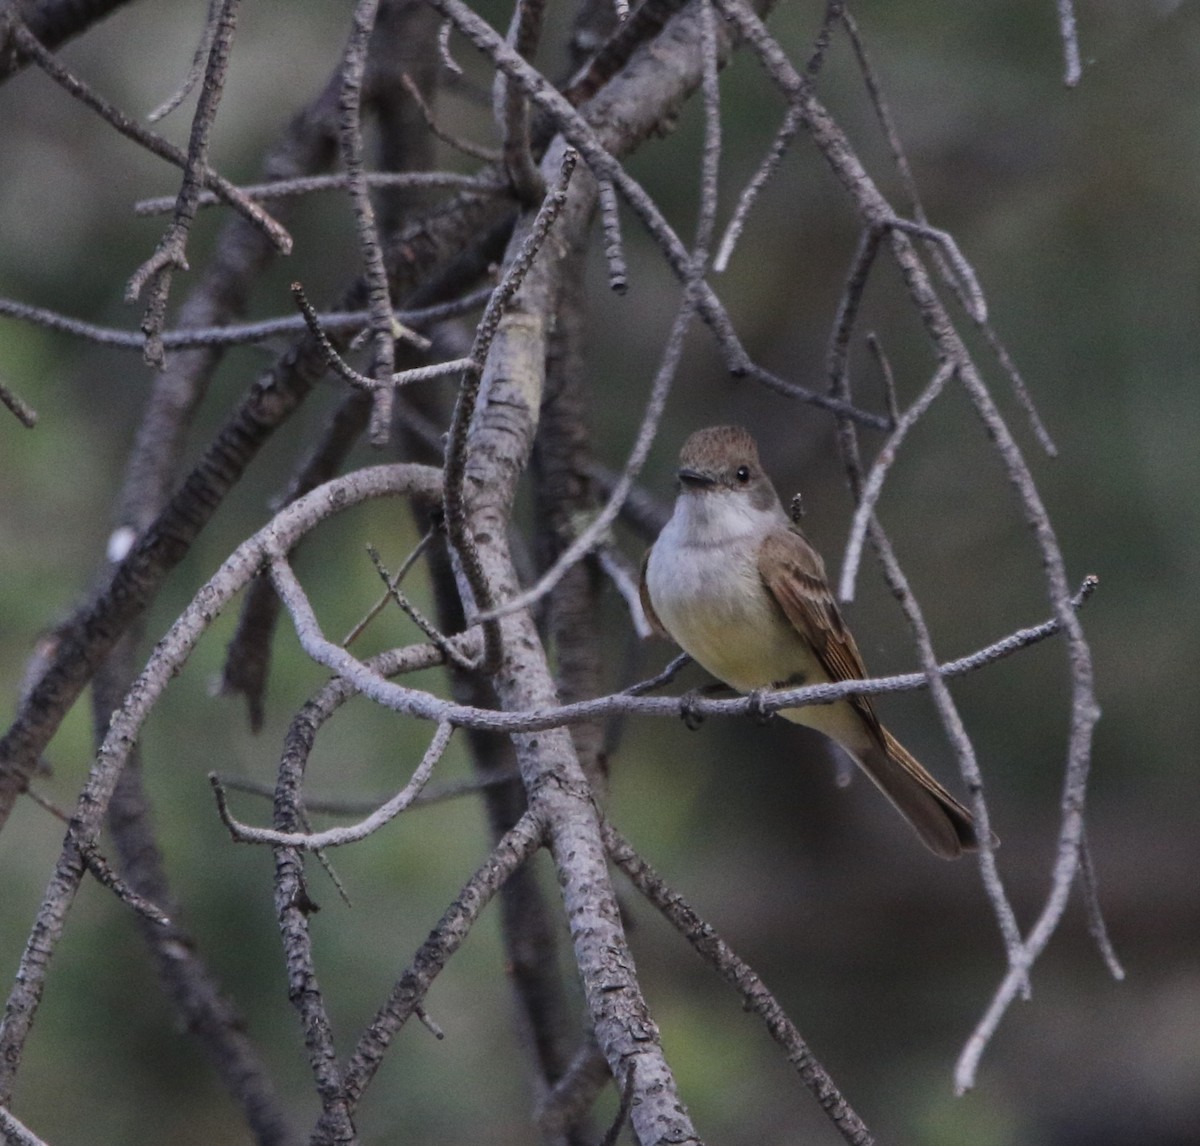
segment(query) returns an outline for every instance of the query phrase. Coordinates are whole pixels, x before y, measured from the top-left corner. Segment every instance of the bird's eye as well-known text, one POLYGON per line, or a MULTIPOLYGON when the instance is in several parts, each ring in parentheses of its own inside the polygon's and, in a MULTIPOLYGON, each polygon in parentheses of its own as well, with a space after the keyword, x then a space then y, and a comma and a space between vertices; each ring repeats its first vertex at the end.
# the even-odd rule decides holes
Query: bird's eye
POLYGON ((738 482, 744 484, 750 480, 750 470, 748 466, 743 465, 738 467, 735 473, 735 476, 738 482))

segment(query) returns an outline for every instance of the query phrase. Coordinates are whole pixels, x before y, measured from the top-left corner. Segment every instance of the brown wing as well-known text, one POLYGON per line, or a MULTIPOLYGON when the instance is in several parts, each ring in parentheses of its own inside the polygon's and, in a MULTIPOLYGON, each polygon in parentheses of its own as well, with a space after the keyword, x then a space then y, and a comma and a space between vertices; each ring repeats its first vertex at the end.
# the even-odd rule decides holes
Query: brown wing
POLYGON ((662 637, 669 640, 673 639, 662 624, 653 607, 648 590, 646 572, 651 549, 647 549, 641 561, 639 581, 639 596, 644 613, 653 630, 662 637))
MULTIPOLYGON (((823 561, 797 530, 777 530, 764 541, 759 554, 759 573, 767 588, 798 632, 809 642, 829 677, 835 681, 866 678, 867 672, 855 642, 841 616, 826 579, 823 561)), ((908 753, 880 723, 867 697, 848 698, 879 740, 876 748, 858 754, 860 765, 936 854, 953 859, 965 850, 977 850, 979 845, 971 814, 908 753)))
MULTIPOLYGON (((866 678, 868 674, 857 646, 840 613, 827 580, 822 558, 798 530, 782 529, 773 532, 764 540, 759 553, 759 573, 766 587, 797 631, 807 639, 831 680, 837 681, 866 678)), ((882 738, 882 728, 867 697, 850 697, 851 702, 882 738)))

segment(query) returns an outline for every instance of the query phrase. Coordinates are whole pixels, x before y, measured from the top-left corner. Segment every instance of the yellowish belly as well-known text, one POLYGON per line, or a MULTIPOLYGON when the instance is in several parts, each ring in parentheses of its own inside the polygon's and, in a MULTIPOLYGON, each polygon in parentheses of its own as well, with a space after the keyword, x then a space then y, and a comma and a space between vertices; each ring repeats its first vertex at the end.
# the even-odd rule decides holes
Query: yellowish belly
MULTIPOLYGON (((655 612, 673 639, 709 673, 741 693, 778 686, 825 683, 831 680, 807 641, 793 627, 761 581, 756 562, 739 563, 711 550, 691 553, 688 568, 681 573, 669 559, 657 561, 653 552, 647 570, 647 585, 655 612)), ((780 711, 784 719, 816 729, 841 742, 852 754, 869 739, 862 721, 850 704, 845 701, 830 705, 814 705, 780 711)))

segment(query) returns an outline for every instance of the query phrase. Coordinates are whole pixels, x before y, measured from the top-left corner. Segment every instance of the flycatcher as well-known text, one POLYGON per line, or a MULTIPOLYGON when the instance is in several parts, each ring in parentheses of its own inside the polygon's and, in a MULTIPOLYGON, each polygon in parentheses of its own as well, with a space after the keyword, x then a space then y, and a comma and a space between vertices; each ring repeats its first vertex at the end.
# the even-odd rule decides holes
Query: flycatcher
MULTIPOLYGON (((785 513, 774 487, 761 466, 754 438, 741 427, 715 427, 697 431, 686 441, 680 454, 679 491, 672 516, 642 563, 641 596, 648 619, 710 673, 739 692, 866 678, 867 672, 854 639, 844 623, 827 582, 823 560, 785 513)), ((937 855, 952 859, 979 846, 971 815, 883 728, 867 696, 854 696, 835 703, 782 710, 785 719, 816 729, 835 740, 857 763, 937 855)))

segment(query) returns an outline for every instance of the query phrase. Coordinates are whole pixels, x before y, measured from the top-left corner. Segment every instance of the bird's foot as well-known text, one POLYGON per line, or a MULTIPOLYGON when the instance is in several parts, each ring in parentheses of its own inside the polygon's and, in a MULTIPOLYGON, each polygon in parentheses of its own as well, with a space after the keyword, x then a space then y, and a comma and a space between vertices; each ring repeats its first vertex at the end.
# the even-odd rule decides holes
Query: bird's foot
POLYGON ((704 714, 699 711, 697 706, 698 702, 703 696, 702 690, 693 689, 679 697, 680 715, 688 731, 695 731, 699 729, 705 719, 704 714))
POLYGON ((759 725, 764 725, 770 721, 775 714, 765 707, 765 696, 771 690, 767 688, 752 689, 747 695, 749 706, 749 711, 759 725))

